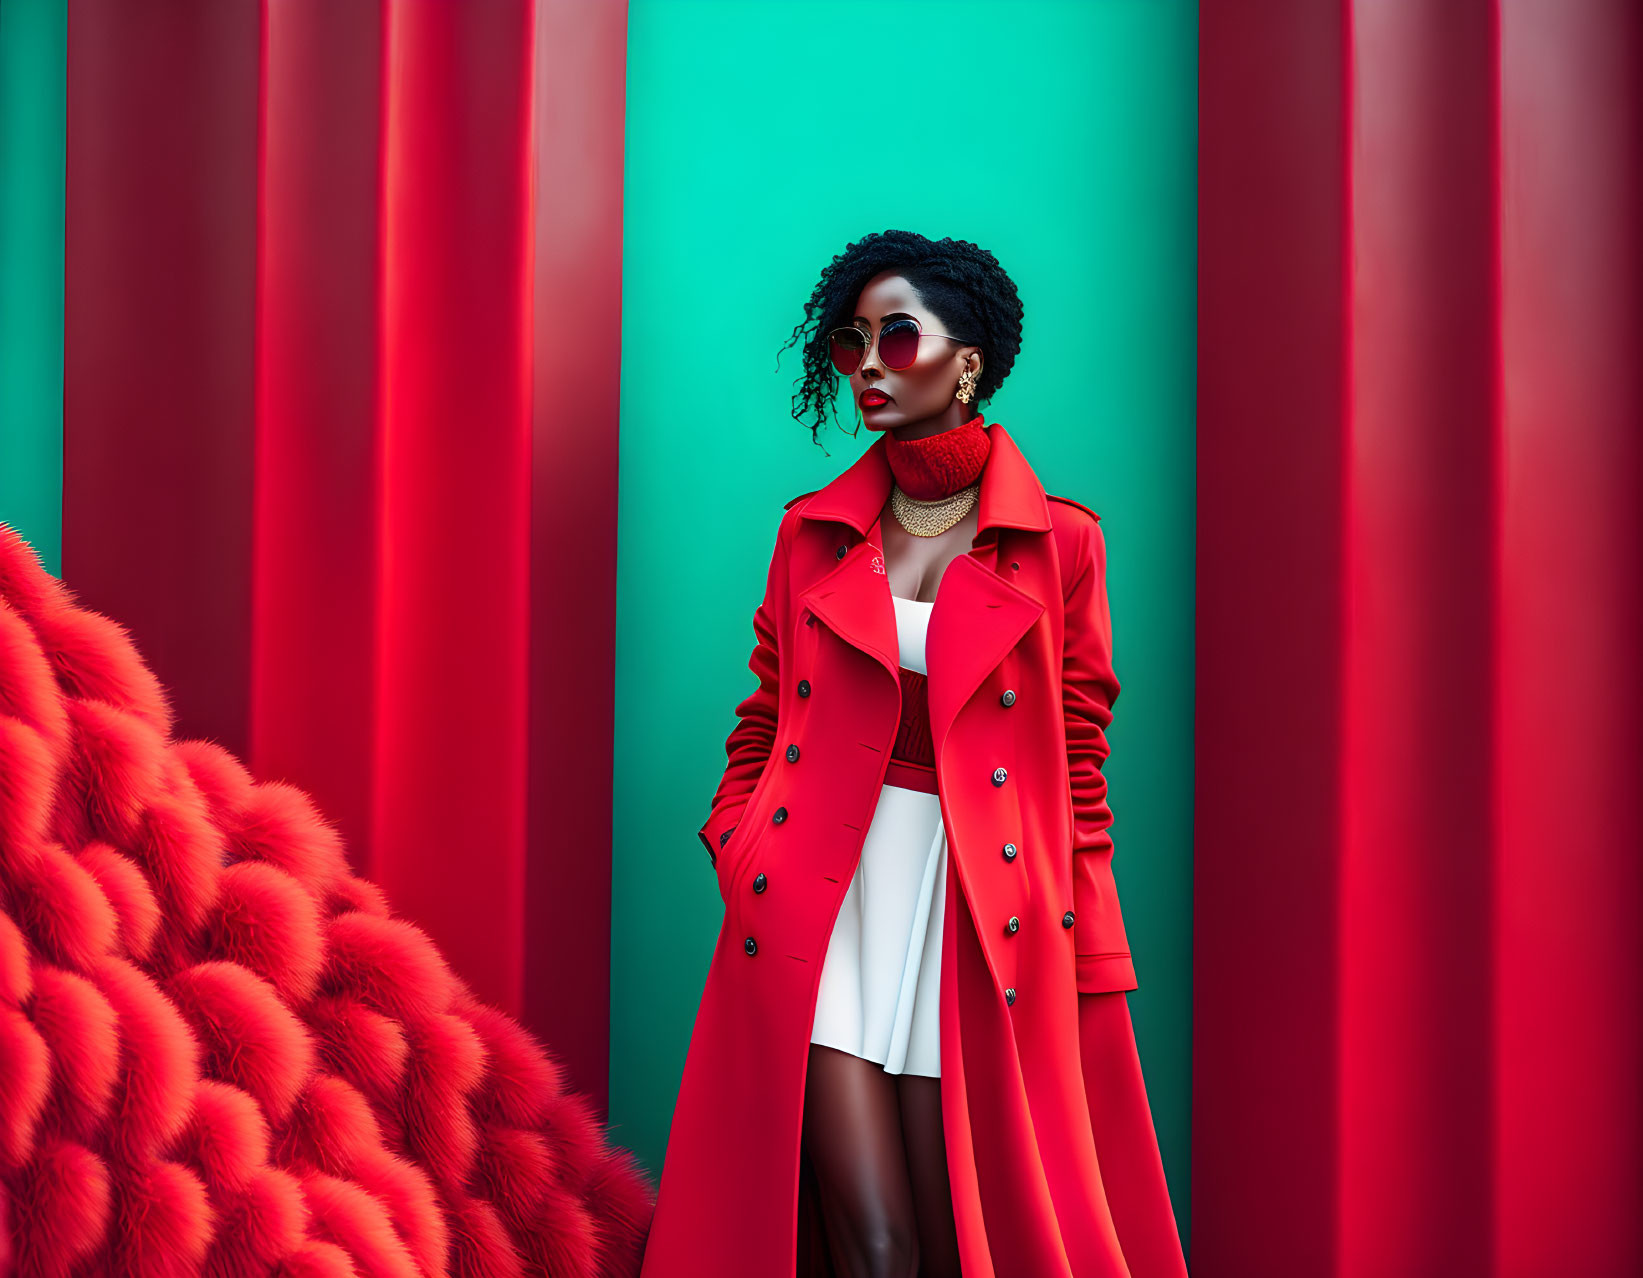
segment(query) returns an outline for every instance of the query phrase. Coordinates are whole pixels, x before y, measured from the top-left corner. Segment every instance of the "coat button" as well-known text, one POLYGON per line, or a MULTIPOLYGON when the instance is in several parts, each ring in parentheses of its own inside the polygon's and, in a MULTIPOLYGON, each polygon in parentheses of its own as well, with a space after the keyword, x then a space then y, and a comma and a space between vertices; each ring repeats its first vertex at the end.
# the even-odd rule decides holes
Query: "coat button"
POLYGON ((996 786, 1002 786, 1007 778, 1007 770, 1001 766, 994 769, 992 776, 992 783, 996 786))
POLYGON ((1018 932, 1020 927, 1020 922, 1018 916, 1013 916, 1008 920, 1007 927, 1007 931, 1012 934, 1018 932))
POLYGON ((788 813, 784 805, 777 809, 773 815, 773 821, 777 824, 783 823, 787 818, 788 813))
POLYGON ((1071 928, 1074 926, 1075 916, 1073 911, 1069 910, 1063 914, 1062 924, 1064 928, 1071 928))
POLYGON ((1003 845, 1003 855, 1006 861, 1014 861, 1018 851, 1017 846, 1013 843, 1007 843, 1003 845))
POLYGON ((755 878, 753 884, 753 889, 755 893, 763 893, 767 885, 766 873, 760 872, 755 878))
POLYGON ((745 940, 744 945, 745 952, 750 956, 756 954, 757 948, 757 944, 755 940, 752 936, 748 936, 745 940))
POLYGON ((837 547, 836 553, 836 557, 841 560, 847 555, 847 545, 842 544, 837 547))
POLYGON ((1005 707, 1013 706, 1016 700, 1016 693, 1012 690, 1007 690, 1002 693, 1000 700, 1001 704, 1005 707))
POLYGON ((787 747, 786 754, 786 758, 790 763, 798 761, 800 754, 799 747, 795 744, 791 744, 787 747))
MULTIPOLYGON (((1016 990, 1012 987, 1005 989, 1005 995, 1007 1004, 1012 1006, 1016 998, 1016 990)), ((752 944, 750 937, 749 944, 752 944)))
POLYGON ((809 681, 805 679, 801 679, 798 683, 797 689, 799 697, 808 697, 811 691, 811 687, 809 681))

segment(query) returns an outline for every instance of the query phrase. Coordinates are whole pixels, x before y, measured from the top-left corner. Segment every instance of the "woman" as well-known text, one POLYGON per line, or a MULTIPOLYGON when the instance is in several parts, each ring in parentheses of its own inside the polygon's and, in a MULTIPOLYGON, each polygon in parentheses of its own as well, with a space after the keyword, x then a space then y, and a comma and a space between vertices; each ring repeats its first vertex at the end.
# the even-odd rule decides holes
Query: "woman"
POLYGON ((1104 733, 1119 686, 1112 670, 1103 540, 1093 511, 1045 492, 1011 436, 980 413, 1018 354, 1022 310, 1014 286, 992 255, 970 243, 888 230, 853 243, 825 269, 794 338, 813 325, 798 404, 824 413, 841 375, 876 442, 828 486, 788 501, 754 624, 756 689, 743 701, 702 839, 727 906, 687 1056, 643 1271, 646 1278, 700 1274, 1072 1278, 1185 1274, 1123 993, 1136 985, 1112 876, 1104 733))

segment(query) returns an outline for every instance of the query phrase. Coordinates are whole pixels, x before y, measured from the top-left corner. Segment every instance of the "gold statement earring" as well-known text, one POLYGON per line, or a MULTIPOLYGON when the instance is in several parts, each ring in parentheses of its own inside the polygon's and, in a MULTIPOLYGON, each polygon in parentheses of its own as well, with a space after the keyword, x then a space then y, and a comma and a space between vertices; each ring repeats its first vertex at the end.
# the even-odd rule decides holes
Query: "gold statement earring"
POLYGON ((968 404, 974 395, 976 380, 976 374, 971 370, 967 369, 960 375, 956 397, 960 402, 968 404))

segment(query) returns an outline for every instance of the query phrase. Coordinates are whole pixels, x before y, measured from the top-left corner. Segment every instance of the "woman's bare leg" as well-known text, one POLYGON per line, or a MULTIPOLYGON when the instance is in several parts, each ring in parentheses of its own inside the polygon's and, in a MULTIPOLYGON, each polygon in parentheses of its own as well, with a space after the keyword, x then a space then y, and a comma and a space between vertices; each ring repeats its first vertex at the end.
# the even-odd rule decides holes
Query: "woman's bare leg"
POLYGON ((961 1278, 957 1240, 942 1123, 940 1078, 908 1074, 898 1076, 903 1133, 915 1208, 921 1257, 920 1278, 961 1278))
POLYGON ((877 1064, 830 1047, 811 1044, 803 1116, 804 1137, 816 1175, 831 1257, 839 1278, 919 1278, 919 1234, 903 1139, 900 1106, 895 1080, 877 1064))

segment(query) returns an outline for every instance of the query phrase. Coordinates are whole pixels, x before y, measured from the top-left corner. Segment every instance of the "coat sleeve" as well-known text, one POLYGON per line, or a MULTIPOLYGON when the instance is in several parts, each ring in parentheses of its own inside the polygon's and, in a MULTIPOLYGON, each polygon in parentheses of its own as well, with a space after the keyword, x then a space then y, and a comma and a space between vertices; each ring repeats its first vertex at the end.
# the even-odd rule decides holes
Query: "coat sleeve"
POLYGON ((1083 524, 1073 582, 1066 600, 1062 684, 1068 766, 1073 816, 1072 868, 1077 989, 1082 993, 1098 993, 1138 988, 1112 871, 1114 847, 1109 830, 1112 820, 1103 768, 1109 753, 1106 735, 1120 687, 1113 669, 1111 624, 1106 585, 1106 550, 1100 525, 1092 518, 1083 524))
POLYGON ((698 833, 711 863, 716 866, 717 854, 738 821, 770 757, 775 739, 779 693, 779 637, 786 625, 789 540, 789 520, 785 518, 779 530, 766 581, 764 595, 752 616, 755 641, 748 664, 758 684, 734 710, 738 721, 725 741, 727 763, 713 798, 709 816, 698 833))

